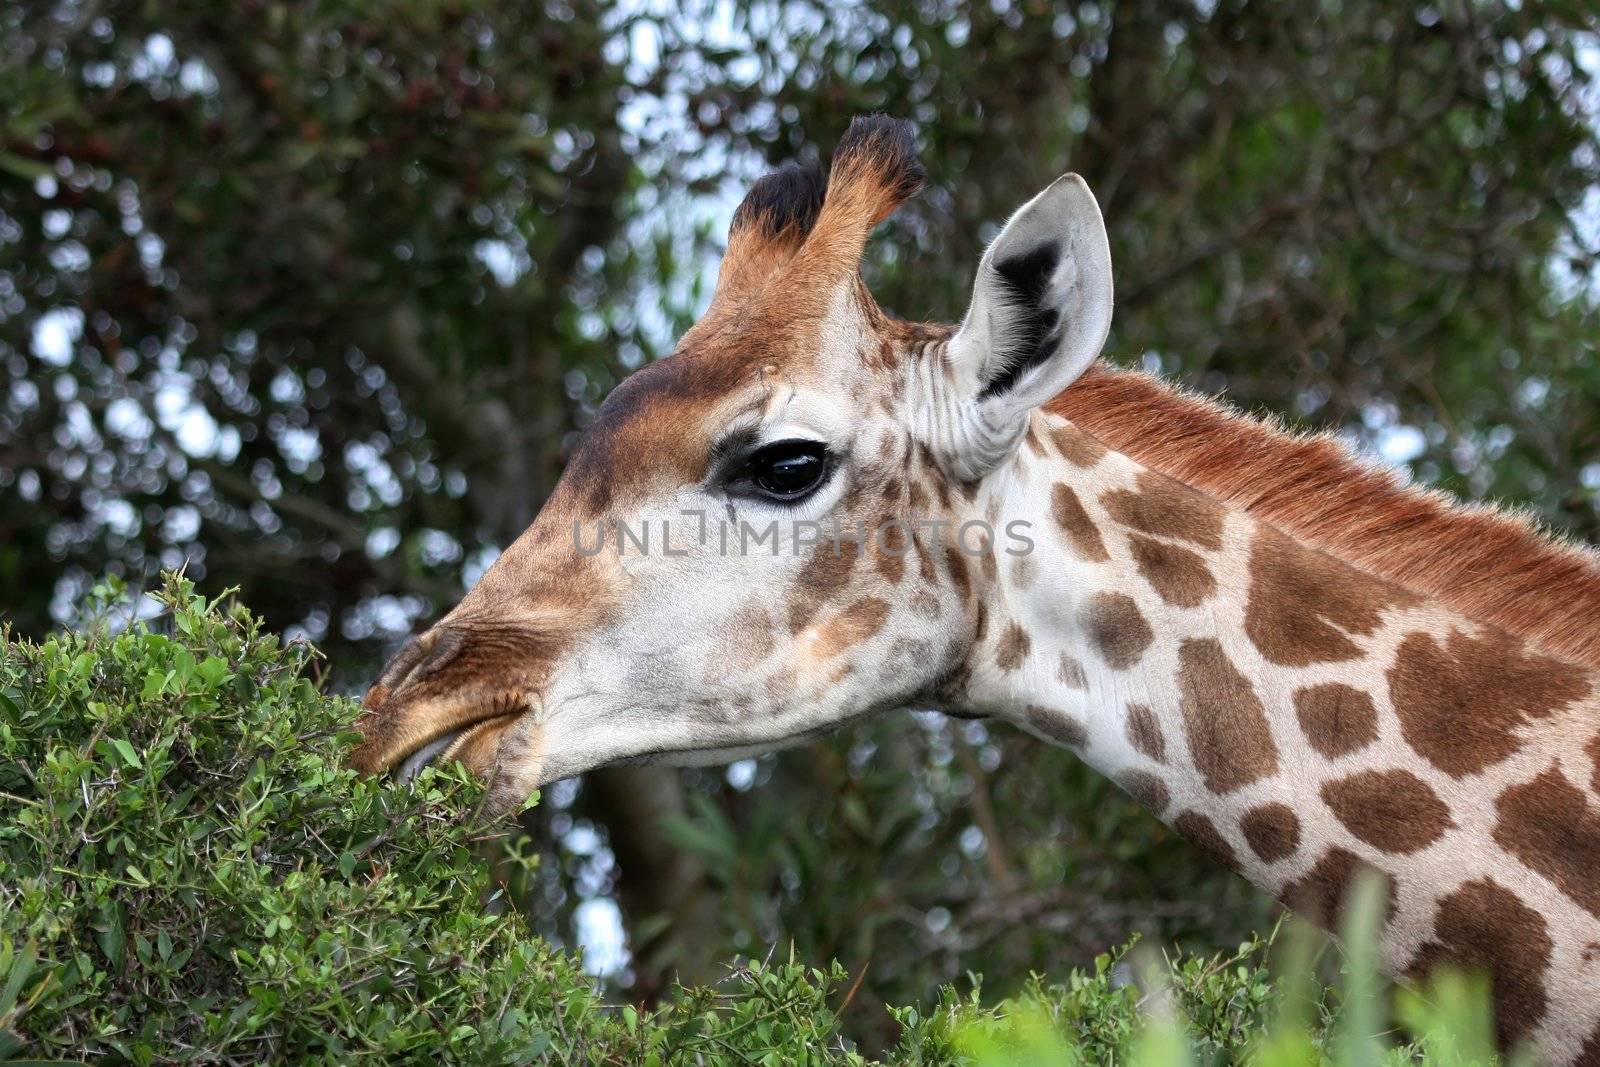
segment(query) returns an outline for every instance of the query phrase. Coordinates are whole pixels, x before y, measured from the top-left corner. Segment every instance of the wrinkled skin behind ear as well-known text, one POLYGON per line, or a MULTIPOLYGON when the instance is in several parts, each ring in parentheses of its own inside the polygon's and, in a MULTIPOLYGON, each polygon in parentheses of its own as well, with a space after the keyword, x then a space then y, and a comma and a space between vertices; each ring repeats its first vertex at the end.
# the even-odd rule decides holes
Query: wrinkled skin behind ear
POLYGON ((1029 413, 1070 385, 1097 358, 1109 330, 1112 310, 1112 270, 1106 233, 1096 200, 1081 177, 1071 173, 1058 180, 1016 212, 981 258, 969 311, 949 347, 945 379, 930 381, 930 397, 919 413, 917 432, 956 478, 964 482, 981 478, 1013 453, 1027 428, 1029 413))

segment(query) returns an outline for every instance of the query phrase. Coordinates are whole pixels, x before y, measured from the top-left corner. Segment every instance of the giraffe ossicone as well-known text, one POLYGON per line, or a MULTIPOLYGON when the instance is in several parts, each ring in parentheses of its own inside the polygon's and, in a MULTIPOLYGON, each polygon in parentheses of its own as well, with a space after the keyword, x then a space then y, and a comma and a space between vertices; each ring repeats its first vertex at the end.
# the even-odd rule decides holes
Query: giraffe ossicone
POLYGON ((1520 519, 1402 486, 1326 437, 1303 437, 1096 361, 1112 320, 1112 271, 1101 213, 1082 179, 1064 177, 1017 211, 978 262, 971 306, 960 326, 909 324, 880 311, 858 272, 866 236, 922 183, 910 126, 878 115, 853 122, 826 172, 790 165, 757 182, 735 215, 712 304, 671 355, 632 374, 604 402, 538 517, 448 615, 396 655, 366 697, 357 766, 374 773, 456 758, 489 781, 489 810, 511 812, 540 784, 620 761, 716 762, 789 744, 904 705, 992 716, 1073 750, 1214 856, 1309 915, 1327 921, 1361 867, 1377 868, 1390 882, 1382 955, 1397 975, 1447 961, 1490 970, 1502 1038, 1534 1041, 1551 1062, 1600 1064, 1600 565, 1592 552, 1546 538, 1520 519))

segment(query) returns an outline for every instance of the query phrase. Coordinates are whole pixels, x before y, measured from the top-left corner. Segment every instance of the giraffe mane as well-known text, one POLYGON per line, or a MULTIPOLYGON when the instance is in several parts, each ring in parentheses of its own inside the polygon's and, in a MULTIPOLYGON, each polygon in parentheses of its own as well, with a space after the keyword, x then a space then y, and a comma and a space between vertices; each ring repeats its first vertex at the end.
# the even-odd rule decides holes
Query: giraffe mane
POLYGON ((1404 484, 1397 475, 1360 457, 1331 433, 1304 434, 1177 388, 1151 375, 1096 364, 1046 407, 1116 451, 1274 525, 1286 533, 1353 566, 1433 599, 1469 618, 1520 636, 1547 652, 1591 668, 1600 668, 1600 554, 1551 534, 1527 513, 1460 501, 1440 491, 1404 484))

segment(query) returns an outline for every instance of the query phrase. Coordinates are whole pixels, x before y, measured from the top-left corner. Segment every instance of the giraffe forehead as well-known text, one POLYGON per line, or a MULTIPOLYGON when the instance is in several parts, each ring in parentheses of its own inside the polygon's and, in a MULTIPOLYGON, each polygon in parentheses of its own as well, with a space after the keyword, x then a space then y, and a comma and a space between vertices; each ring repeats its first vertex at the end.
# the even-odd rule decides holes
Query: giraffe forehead
POLYGON ((582 514, 598 516, 619 501, 636 498, 651 486, 692 481, 705 475, 714 443, 732 419, 769 400, 791 396, 798 390, 834 398, 843 406, 861 400, 861 383, 886 372, 886 361, 863 360, 862 355, 896 343, 880 335, 870 318, 859 314, 851 293, 842 292, 822 317, 802 314, 787 319, 714 313, 686 334, 676 353, 637 370, 611 391, 569 459, 563 480, 582 514))
POLYGON ((648 365, 626 379, 611 392, 570 457, 563 480, 579 498, 579 510, 599 515, 617 501, 664 480, 689 481, 703 476, 717 432, 732 413, 757 402, 771 385, 766 379, 809 377, 804 359, 793 350, 771 345, 753 345, 716 351, 682 352, 648 365))

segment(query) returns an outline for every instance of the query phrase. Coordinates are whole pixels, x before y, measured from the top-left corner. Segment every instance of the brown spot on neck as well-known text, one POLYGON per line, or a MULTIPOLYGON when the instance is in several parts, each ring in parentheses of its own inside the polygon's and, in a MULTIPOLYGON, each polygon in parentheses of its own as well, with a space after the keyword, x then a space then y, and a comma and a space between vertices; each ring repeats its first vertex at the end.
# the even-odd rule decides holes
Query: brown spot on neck
POLYGON ((933 556, 924 542, 923 538, 913 531, 912 538, 912 545, 918 558, 918 575, 923 582, 931 584, 935 582, 937 577, 937 572, 933 556))
POLYGON ((1108 451, 1104 445, 1088 434, 1069 423, 1056 426, 1051 432, 1051 437, 1062 456, 1077 467, 1088 469, 1096 466, 1108 451))
POLYGON ((1594 915, 1600 918, 1600 810, 1590 805, 1583 791, 1570 783, 1554 765, 1533 780, 1507 788, 1495 802, 1499 817, 1493 836, 1500 846, 1561 888, 1565 894, 1594 915))
POLYGON ((1446 963, 1459 968, 1487 970, 1491 977, 1495 1019, 1502 1045, 1507 1045, 1531 1034, 1548 1010, 1543 984, 1553 946, 1544 919, 1514 893, 1489 878, 1467 882, 1441 900, 1434 917, 1434 940, 1422 945, 1408 972, 1419 977, 1446 963))
POLYGON ((1005 627, 996 648, 995 659, 996 665, 1003 671, 1010 672, 1019 669, 1027 657, 1031 646, 1031 640, 1019 624, 1012 622, 1005 627))
POLYGON ((1187 541, 1211 550, 1221 548, 1224 511, 1217 502, 1174 480, 1148 470, 1138 473, 1135 490, 1113 490, 1101 495, 1101 503, 1113 519, 1123 526, 1162 538, 1187 541))
POLYGON ((1453 630, 1443 647, 1428 633, 1406 635, 1387 674, 1392 701, 1406 741, 1422 756, 1455 778, 1474 773, 1507 758, 1520 747, 1516 732, 1534 719, 1544 718, 1590 693, 1591 683, 1584 672, 1562 661, 1525 651, 1520 639, 1493 630, 1478 638, 1453 630))
POLYGON ((1067 653, 1060 653, 1057 674, 1059 681, 1070 689, 1079 690, 1087 690, 1087 680, 1085 671, 1081 662, 1067 653))
POLYGON ((1321 791, 1322 798, 1336 817, 1359 839, 1383 851, 1393 853, 1412 853, 1432 844, 1454 825, 1447 806, 1425 782, 1408 771, 1395 769, 1386 771, 1365 771, 1325 783, 1321 791))
POLYGON ((1166 603, 1183 608, 1196 607, 1210 598, 1216 590, 1216 582, 1203 558, 1190 550, 1133 533, 1129 542, 1135 563, 1140 573, 1166 603))
POLYGON ((1190 753, 1195 766, 1212 792, 1223 795, 1276 772, 1279 757, 1263 707, 1248 679, 1230 661, 1219 642, 1213 639, 1190 639, 1179 648, 1179 674, 1180 704, 1190 753))
POLYGON ((1073 550, 1082 559, 1092 562, 1103 562, 1110 559, 1099 530, 1093 523, 1075 491, 1065 484, 1056 483, 1051 488, 1052 515, 1058 525, 1066 535, 1073 550))
POLYGON ((1115 670, 1126 670, 1136 665, 1153 641, 1155 635, 1133 600, 1125 594, 1102 592, 1091 596, 1079 612, 1079 620, 1085 631, 1091 646, 1097 650, 1103 660, 1115 670))
POLYGON ((1040 458, 1047 457, 1048 453, 1034 423, 1031 421, 1023 440, 1031 453, 1040 458))
POLYGON ((1170 802, 1170 795, 1166 784, 1154 774, 1138 770, 1127 770, 1115 777, 1116 783, 1130 795, 1153 813, 1159 816, 1165 811, 1170 802))
POLYGON ((1211 820, 1201 813, 1186 809, 1173 820, 1173 827, 1213 859, 1232 869, 1238 870, 1239 865, 1236 853, 1211 820))
POLYGON ((960 598, 964 601, 971 599, 973 589, 972 581, 965 558, 955 545, 947 545, 945 551, 945 557, 951 583, 960 598))
MULTIPOLYGON (((1304 876, 1285 885, 1279 896, 1282 901, 1309 920, 1329 929, 1335 927, 1359 872, 1376 869, 1365 863, 1353 853, 1341 847, 1334 847, 1323 854, 1304 876)), ((1387 879, 1386 919, 1392 919, 1396 908, 1393 879, 1387 879)))
POLYGON ((1299 847, 1300 833, 1299 819, 1291 808, 1281 803, 1271 802, 1252 808, 1241 817, 1240 828, 1252 850, 1265 862, 1274 862, 1294 854, 1299 847))
POLYGON ((1251 543, 1250 582, 1244 630, 1266 659, 1277 664, 1294 667, 1357 658, 1363 651, 1347 634, 1368 635, 1377 628, 1387 607, 1415 602, 1415 598, 1401 589, 1378 580, 1324 554, 1308 549, 1268 526, 1259 526, 1251 543))
POLYGON ((1031 554, 1023 553, 1015 556, 1011 565, 1010 578, 1013 588, 1020 592, 1026 591, 1036 583, 1038 576, 1038 567, 1035 559, 1031 554))
POLYGON ((1165 740, 1158 720, 1151 708, 1145 704, 1128 704, 1125 728, 1128 741, 1135 751, 1158 763, 1165 763, 1165 740))
POLYGON ((1298 688, 1293 697, 1298 721, 1312 747, 1327 758, 1334 758, 1360 750, 1377 739, 1378 732, 1376 707, 1368 694, 1338 682, 1298 688))
POLYGON ((1059 708, 1040 705, 1027 705, 1024 710, 1025 720, 1033 731, 1054 743, 1079 750, 1085 748, 1089 741, 1087 729, 1078 718, 1059 708))

